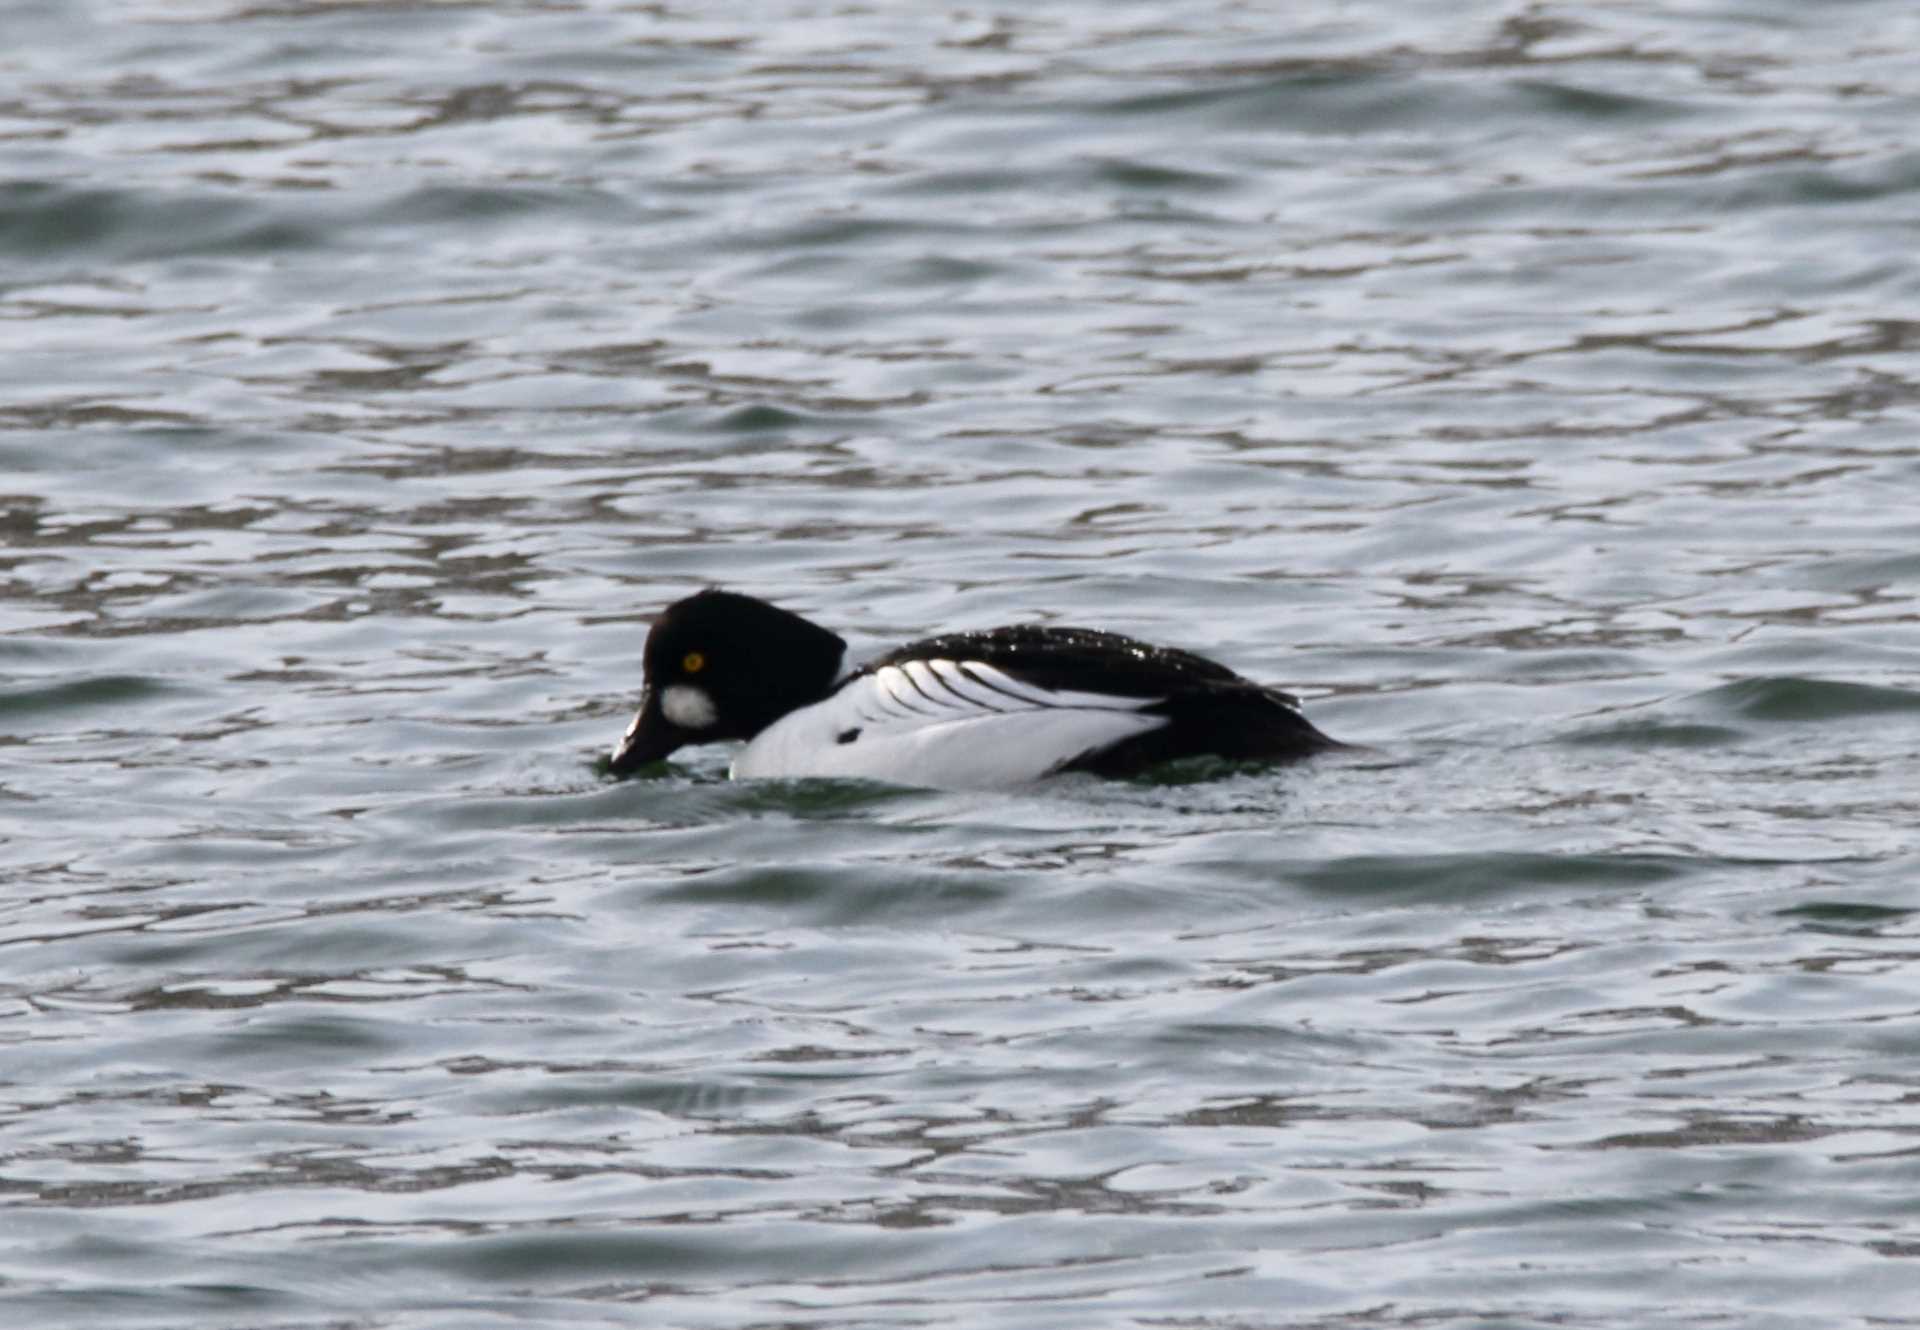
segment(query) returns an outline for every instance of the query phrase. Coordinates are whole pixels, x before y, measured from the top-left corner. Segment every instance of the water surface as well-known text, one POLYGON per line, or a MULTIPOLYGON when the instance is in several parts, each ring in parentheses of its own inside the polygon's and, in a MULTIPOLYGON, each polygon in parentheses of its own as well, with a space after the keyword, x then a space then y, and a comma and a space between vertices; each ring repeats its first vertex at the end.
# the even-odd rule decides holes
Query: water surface
POLYGON ((47 0, 10 6, 0 83, 0 1293, 8 1323, 86 1327, 801 1326, 1882 1326, 1918 1323, 1920 570, 1917 230, 1920 23, 1903 4, 1107 5, 977 9, 47 0), (1294 767, 960 795, 826 782, 726 784, 724 750, 688 750, 662 776, 610 784, 595 767, 634 704, 647 616, 713 582, 770 597, 866 642, 1040 617, 1184 645, 1302 694, 1319 725, 1370 750, 1294 767))

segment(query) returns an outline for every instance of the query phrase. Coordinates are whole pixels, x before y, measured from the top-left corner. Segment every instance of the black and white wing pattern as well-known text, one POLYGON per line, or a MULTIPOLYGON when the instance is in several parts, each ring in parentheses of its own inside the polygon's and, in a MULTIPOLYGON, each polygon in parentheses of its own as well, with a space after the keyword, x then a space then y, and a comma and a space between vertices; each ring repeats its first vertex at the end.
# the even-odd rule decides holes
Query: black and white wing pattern
POLYGON ((1024 782, 1067 769, 1126 776, 1165 761, 1201 754, 1262 760, 1292 758, 1337 745, 1307 722, 1292 696, 1248 681, 1225 667, 1187 652, 1154 646, 1115 634, 1065 627, 1024 625, 934 638, 894 650, 865 665, 827 699, 788 714, 755 737, 734 763, 735 776, 848 776, 943 788, 995 787, 1024 782))
POLYGON ((790 713, 755 737, 734 761, 734 777, 823 776, 859 777, 937 788, 995 787, 1039 779, 1085 756, 1165 725, 1166 718, 1144 713, 1158 699, 1038 686, 984 661, 912 657, 896 652, 858 673, 825 700, 790 713))

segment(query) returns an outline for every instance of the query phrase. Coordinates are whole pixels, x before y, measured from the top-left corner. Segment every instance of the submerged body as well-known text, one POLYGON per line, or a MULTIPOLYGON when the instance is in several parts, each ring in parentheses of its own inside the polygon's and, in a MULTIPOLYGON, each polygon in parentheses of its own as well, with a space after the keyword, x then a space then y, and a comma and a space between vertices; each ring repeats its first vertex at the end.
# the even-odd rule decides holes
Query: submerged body
POLYGON ((1290 760, 1340 745, 1307 722, 1294 698, 1190 653, 1086 629, 1028 625, 946 635, 909 644, 854 666, 837 634, 753 597, 709 589, 670 606, 648 634, 642 707, 611 756, 612 773, 625 775, 690 743, 746 739, 731 769, 734 778, 822 776, 855 777, 939 788, 986 788, 1016 784, 1069 770, 1123 777, 1178 758, 1209 755, 1244 760, 1290 760))

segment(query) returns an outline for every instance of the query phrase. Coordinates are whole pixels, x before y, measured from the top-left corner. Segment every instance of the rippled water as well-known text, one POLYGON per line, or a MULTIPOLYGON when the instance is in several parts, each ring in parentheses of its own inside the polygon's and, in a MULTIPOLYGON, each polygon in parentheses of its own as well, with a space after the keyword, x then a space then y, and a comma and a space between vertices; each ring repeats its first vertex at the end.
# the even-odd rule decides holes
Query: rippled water
POLYGON ((1920 793, 1919 267, 1920 17, 1909 3, 1057 4, 1005 8, 13 0, 0 65, 0 1316, 22 1326, 1875 1326, 1920 1324, 1920 793), (688 751, 669 777, 609 784, 595 766, 632 708, 647 616, 709 582, 766 595, 867 641, 1041 616, 1182 644, 1303 694, 1316 722, 1372 750, 1290 768, 961 795, 817 782, 728 785, 722 749, 688 751))

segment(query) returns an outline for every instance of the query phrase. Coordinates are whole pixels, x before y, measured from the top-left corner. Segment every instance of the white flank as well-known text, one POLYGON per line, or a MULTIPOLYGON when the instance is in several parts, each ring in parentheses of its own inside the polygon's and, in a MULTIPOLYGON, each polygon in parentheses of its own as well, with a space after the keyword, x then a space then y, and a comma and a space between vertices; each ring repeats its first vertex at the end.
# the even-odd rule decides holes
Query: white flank
POLYGON ((709 693, 693 685, 676 684, 668 687, 661 693, 661 711, 669 721, 683 729, 700 730, 712 726, 719 715, 709 693))
POLYGON ((1039 779, 1079 757, 1162 726, 1165 718, 1138 714, 1159 699, 1040 689, 982 663, 927 660, 888 666, 853 681, 822 702, 789 714, 756 736, 737 756, 731 772, 735 778, 825 776, 863 778, 945 789, 996 787, 1039 779))

